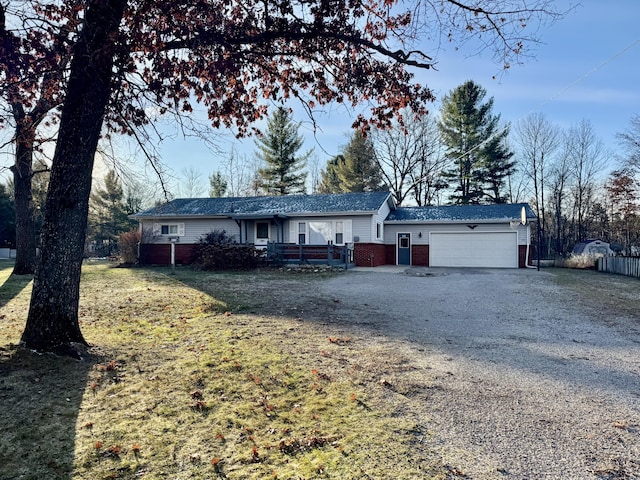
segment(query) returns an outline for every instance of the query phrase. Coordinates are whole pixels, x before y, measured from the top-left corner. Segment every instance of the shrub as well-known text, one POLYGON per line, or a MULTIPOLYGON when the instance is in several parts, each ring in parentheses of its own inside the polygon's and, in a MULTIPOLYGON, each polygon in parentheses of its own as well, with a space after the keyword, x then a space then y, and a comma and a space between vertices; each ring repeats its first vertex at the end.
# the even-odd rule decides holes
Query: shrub
POLYGON ((216 229, 199 238, 198 244, 209 245, 216 245, 221 246, 230 245, 234 243, 232 237, 228 236, 225 230, 220 230, 216 229))
POLYGON ((137 261, 138 249, 138 245, 141 240, 141 234, 138 229, 134 229, 119 235, 119 248, 121 261, 126 264, 135 264, 137 261))
POLYGON ((597 259, 596 257, 586 254, 582 254, 578 255, 571 255, 566 259, 564 261, 564 267, 568 268, 581 269, 594 269, 596 265, 597 259))
POLYGON ((225 230, 214 230, 199 239, 198 243, 194 247, 192 251, 191 262, 194 268, 204 270, 248 270, 256 267, 263 257, 263 251, 251 246, 235 244, 232 238, 227 235, 225 230))

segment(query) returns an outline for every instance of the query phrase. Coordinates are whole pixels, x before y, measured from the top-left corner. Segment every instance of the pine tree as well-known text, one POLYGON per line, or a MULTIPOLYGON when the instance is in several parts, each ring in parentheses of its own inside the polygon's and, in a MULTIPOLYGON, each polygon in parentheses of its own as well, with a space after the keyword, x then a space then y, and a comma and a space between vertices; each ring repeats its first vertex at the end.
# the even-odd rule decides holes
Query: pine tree
POLYGON ((383 184, 379 166, 376 160, 375 149, 370 139, 364 136, 361 131, 357 130, 353 134, 348 144, 343 148, 343 153, 328 161, 326 168, 321 172, 322 180, 318 190, 322 193, 368 192, 381 190, 383 184))
POLYGON ((342 191, 338 171, 341 164, 345 162, 344 156, 340 154, 327 161, 326 167, 320 172, 321 180, 318 186, 318 193, 324 194, 335 193, 341 193, 342 191))
POLYGON ((216 171, 209 176, 210 187, 209 196, 214 198, 223 197, 226 195, 228 188, 228 183, 224 176, 220 171, 216 171))
POLYGON ((258 170, 259 177, 259 187, 269 194, 274 195, 285 195, 295 193, 305 193, 306 174, 303 170, 310 155, 310 151, 299 157, 298 152, 303 144, 304 140, 298 133, 298 125, 293 122, 289 111, 280 106, 269 119, 265 135, 259 138, 256 143, 259 149, 258 154, 259 158, 265 162, 266 166, 258 170))
POLYGON ((492 136, 485 144, 483 148, 484 161, 480 173, 484 183, 485 198, 490 203, 506 203, 508 199, 505 190, 507 179, 510 175, 514 173, 516 163, 509 160, 514 156, 506 144, 506 138, 509 132, 508 128, 504 128, 500 133, 492 136))
POLYGON ((117 242, 120 234, 131 229, 132 225, 128 219, 124 201, 124 194, 122 186, 115 171, 111 170, 104 176, 104 188, 98 188, 91 196, 89 219, 88 238, 96 243, 96 252, 105 255, 110 255, 117 251, 117 242))
POLYGON ((450 198, 455 204, 476 204, 485 202, 500 203, 505 201, 502 191, 506 177, 513 172, 515 163, 508 161, 513 155, 505 144, 509 129, 499 129, 500 116, 492 114, 493 98, 489 99, 486 103, 482 103, 486 94, 486 90, 472 81, 467 81, 444 97, 441 109, 441 120, 438 124, 446 150, 445 156, 453 163, 454 167, 442 173, 444 177, 455 186, 454 191, 450 198))

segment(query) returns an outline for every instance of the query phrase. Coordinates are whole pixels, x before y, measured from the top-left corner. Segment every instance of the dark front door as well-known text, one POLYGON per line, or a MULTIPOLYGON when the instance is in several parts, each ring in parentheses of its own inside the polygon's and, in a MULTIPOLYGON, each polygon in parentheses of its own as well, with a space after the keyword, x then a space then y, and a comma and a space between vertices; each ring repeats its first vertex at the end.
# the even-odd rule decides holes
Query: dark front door
POLYGON ((411 242, 409 233, 398 233, 397 238, 397 265, 411 265, 411 242))

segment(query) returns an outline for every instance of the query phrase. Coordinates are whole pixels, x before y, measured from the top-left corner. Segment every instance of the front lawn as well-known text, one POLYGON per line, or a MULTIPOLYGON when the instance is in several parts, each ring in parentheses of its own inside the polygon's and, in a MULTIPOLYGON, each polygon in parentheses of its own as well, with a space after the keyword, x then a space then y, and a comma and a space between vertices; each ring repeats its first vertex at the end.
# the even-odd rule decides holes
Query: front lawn
POLYGON ((154 479, 257 478, 300 479, 323 478, 346 479, 383 479, 446 478, 446 470, 428 459, 417 442, 419 427, 383 400, 385 385, 364 381, 357 362, 361 353, 351 339, 333 331, 331 325, 317 321, 319 315, 285 299, 299 290, 309 289, 324 276, 267 272, 217 274, 180 269, 175 277, 166 269, 126 269, 100 263, 84 266, 80 315, 83 333, 91 346, 83 362, 25 351, 17 346, 27 313, 30 290, 29 278, 9 277, 11 264, 0 264, 0 477, 4 479, 154 479))

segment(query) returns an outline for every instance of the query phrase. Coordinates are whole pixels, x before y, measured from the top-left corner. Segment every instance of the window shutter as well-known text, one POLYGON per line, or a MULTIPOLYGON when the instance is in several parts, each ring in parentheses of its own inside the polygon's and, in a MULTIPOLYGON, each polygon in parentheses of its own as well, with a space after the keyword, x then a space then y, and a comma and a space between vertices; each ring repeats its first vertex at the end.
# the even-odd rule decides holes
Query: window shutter
POLYGON ((179 223, 178 226, 178 236, 184 236, 185 234, 185 224, 183 223, 179 223))
POLYGON ((352 220, 348 219, 350 220, 344 220, 343 226, 344 230, 344 243, 352 243, 353 241, 352 228, 352 220))
POLYGON ((298 222, 296 221, 291 221, 290 219, 289 224, 289 243, 297 243, 298 237, 298 222))
POLYGON ((152 232, 154 236, 158 236, 161 234, 160 229, 161 228, 159 223, 154 223, 152 232))

